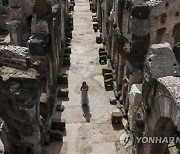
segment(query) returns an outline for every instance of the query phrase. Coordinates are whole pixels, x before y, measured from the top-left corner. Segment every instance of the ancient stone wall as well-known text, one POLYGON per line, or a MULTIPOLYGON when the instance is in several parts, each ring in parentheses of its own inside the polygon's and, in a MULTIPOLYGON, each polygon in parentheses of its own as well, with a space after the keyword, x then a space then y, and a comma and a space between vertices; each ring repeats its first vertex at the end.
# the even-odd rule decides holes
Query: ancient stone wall
POLYGON ((60 1, 32 0, 11 0, 6 2, 6 1, 0 1, 0 40, 0 62, 1 67, 0 70, 0 95, 3 96, 0 100, 0 109, 1 111, 0 116, 3 120, 3 128, 1 134, 1 138, 3 142, 5 151, 6 153, 21 154, 37 154, 44 153, 43 148, 43 144, 48 144, 54 139, 62 141, 63 137, 63 132, 65 128, 65 121, 60 118, 58 119, 53 119, 53 114, 56 107, 56 96, 64 92, 68 99, 68 91, 59 90, 59 83, 68 84, 67 75, 61 73, 62 67, 70 63, 69 60, 69 56, 71 52, 69 45, 72 35, 73 25, 72 14, 70 14, 72 6, 67 0, 60 1), (3 18, 2 7, 6 9, 6 20, 3 18), (1 33, 1 27, 6 30, 6 33, 1 33))
MULTIPOLYGON (((165 0, 160 1, 122 0, 118 0, 110 1, 106 0, 102 1, 98 0, 95 4, 90 4, 95 6, 97 11, 93 19, 97 16, 100 36, 96 38, 97 43, 103 43, 103 47, 99 49, 99 62, 102 64, 108 64, 108 68, 103 68, 104 81, 106 90, 114 90, 115 100, 116 104, 119 108, 121 113, 128 117, 128 124, 125 126, 127 130, 131 131, 134 136, 155 136, 164 135, 171 136, 174 131, 179 132, 179 119, 177 121, 179 109, 178 101, 179 97, 178 93, 179 73, 179 47, 180 41, 179 37, 180 29, 180 24, 179 11, 180 1, 176 0, 165 1, 165 0), (160 128, 164 126, 165 132, 160 128), (157 130, 162 131, 159 135, 157 130), (168 83, 171 85, 163 85, 168 83), (178 90, 175 93, 174 89, 178 90), (173 85, 174 88, 170 87, 173 85), (156 125, 161 124, 161 126, 156 125)), ((135 143, 134 146, 134 152, 139 153, 160 153, 164 154, 168 151, 167 144, 163 145, 158 144, 154 145, 148 144, 142 145, 135 143)), ((94 21, 94 30, 97 31, 96 26, 96 21, 94 21)))

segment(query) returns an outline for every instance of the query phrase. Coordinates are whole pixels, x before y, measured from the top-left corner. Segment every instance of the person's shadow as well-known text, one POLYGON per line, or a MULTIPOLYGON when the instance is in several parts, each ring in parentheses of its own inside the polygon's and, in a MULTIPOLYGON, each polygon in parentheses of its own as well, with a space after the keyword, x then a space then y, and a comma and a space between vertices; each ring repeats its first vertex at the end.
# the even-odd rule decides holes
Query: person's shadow
POLYGON ((87 96, 86 101, 86 103, 84 104, 82 104, 83 115, 85 118, 87 123, 88 122, 89 123, 91 119, 91 115, 90 111, 89 100, 87 96))
POLYGON ((84 118, 85 116, 86 122, 88 122, 89 124, 91 117, 90 108, 88 104, 87 105, 83 104, 82 106, 83 114, 84 118))

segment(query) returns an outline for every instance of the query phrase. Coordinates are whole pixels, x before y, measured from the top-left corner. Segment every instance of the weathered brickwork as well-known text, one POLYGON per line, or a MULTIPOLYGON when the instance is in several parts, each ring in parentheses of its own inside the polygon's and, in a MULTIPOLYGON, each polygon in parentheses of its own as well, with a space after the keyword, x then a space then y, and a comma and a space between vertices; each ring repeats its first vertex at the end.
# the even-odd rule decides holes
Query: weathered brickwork
POLYGON ((54 109, 56 106, 56 96, 59 91, 59 87, 63 80, 63 76, 66 76, 66 84, 68 84, 68 77, 65 73, 62 77, 60 74, 65 62, 69 61, 69 56, 66 55, 71 53, 70 52, 69 44, 72 37, 73 23, 71 11, 73 2, 68 2, 68 0, 53 0, 49 1, 45 0, 0 0, 0 83, 0 116, 3 120, 3 128, 1 134, 1 138, 4 145, 5 152, 9 154, 37 154, 44 153, 43 146, 44 144, 48 144, 54 139, 62 141, 63 139, 63 132, 65 128, 65 121, 59 117, 60 118, 55 120, 59 127, 58 128, 54 127, 55 122, 52 117, 54 109))
MULTIPOLYGON (((93 1, 90 1, 90 8, 94 14, 93 15, 93 22, 95 33, 99 28, 100 37, 97 37, 97 43, 102 43, 103 47, 100 51, 99 60, 101 64, 107 63, 110 68, 103 69, 107 71, 111 69, 112 74, 111 78, 107 73, 103 73, 105 80, 105 86, 114 85, 111 88, 114 92, 117 104, 126 116, 128 121, 127 129, 132 132, 134 136, 159 136, 156 132, 157 130, 162 131, 161 135, 171 136, 173 132, 178 132, 180 121, 178 120, 179 116, 179 89, 179 64, 180 24, 180 20, 179 16, 180 6, 180 1, 176 0, 171 1, 161 0, 163 1, 155 0, 152 1, 148 0, 99 0, 93 1)), ((163 145, 145 144, 141 145, 135 143, 134 148, 134 152, 142 154, 159 153, 165 154, 164 153, 168 152, 167 144, 163 145)))

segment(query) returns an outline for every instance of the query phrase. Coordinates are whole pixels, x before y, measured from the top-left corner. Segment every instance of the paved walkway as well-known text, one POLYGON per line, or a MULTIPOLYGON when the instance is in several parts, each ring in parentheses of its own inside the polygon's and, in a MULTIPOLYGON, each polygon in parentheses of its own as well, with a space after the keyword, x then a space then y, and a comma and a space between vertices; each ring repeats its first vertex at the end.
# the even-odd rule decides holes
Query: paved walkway
POLYGON ((76 4, 74 14, 74 25, 73 38, 71 42, 72 53, 71 56, 71 66, 68 71, 69 79, 69 101, 64 101, 63 104, 66 108, 62 114, 62 118, 66 120, 66 135, 64 138, 63 146, 59 143, 53 143, 49 148, 49 153, 54 154, 124 154, 126 153, 120 145, 118 141, 119 136, 123 131, 113 129, 110 118, 112 112, 117 110, 115 106, 110 105, 109 98, 113 96, 113 92, 109 92, 105 91, 102 73, 102 68, 105 66, 101 66, 98 61, 98 50, 102 45, 96 44, 95 39, 99 34, 94 32, 92 26, 92 14, 89 10, 89 0, 75 0, 76 4), (80 87, 83 81, 86 81, 89 87, 89 98, 90 112, 83 111, 81 104, 81 98, 80 87))

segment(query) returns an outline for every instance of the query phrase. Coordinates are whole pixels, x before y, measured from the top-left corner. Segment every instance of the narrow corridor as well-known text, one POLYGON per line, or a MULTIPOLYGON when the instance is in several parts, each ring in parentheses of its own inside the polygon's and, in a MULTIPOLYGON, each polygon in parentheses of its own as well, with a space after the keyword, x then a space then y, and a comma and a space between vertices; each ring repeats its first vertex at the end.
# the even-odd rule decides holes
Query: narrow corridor
POLYGON ((109 98, 113 96, 113 91, 105 91, 103 78, 102 73, 102 68, 105 66, 99 64, 98 55, 98 49, 103 46, 96 44, 95 39, 99 34, 94 32, 92 26, 92 14, 89 9, 89 0, 77 0, 74 12, 74 23, 73 38, 71 42, 71 47, 72 51, 71 58, 71 65, 67 73, 69 77, 69 101, 63 101, 63 105, 65 106, 65 110, 62 114, 62 119, 66 119, 66 135, 64 138, 64 142, 61 150, 57 148, 58 144, 54 143, 50 146, 51 154, 113 154, 125 154, 126 152, 121 146, 118 140, 120 135, 125 130, 114 130, 111 123, 111 113, 117 110, 115 106, 110 105, 109 98), (80 88, 83 81, 86 81, 89 87, 89 93, 88 91, 90 109, 90 113, 86 113, 84 115, 83 110, 81 106, 81 95, 80 88), (54 153, 53 152, 56 149, 54 153))

